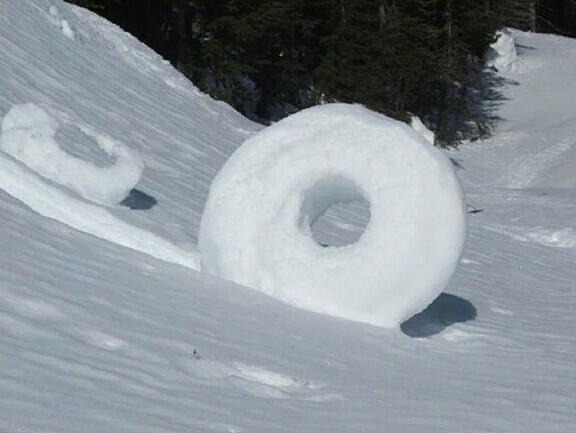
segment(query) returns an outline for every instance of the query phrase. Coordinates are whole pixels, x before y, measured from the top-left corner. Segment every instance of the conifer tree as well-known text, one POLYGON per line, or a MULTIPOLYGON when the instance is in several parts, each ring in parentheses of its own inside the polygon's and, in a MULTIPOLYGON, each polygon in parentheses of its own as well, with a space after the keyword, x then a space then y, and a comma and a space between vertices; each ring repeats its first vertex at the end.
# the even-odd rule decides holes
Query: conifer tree
POLYGON ((485 122, 490 116, 478 101, 484 78, 482 58, 498 27, 507 26, 576 34, 576 0, 233 0, 69 0, 103 15, 121 26, 160 53, 193 80, 201 89, 229 102, 246 115, 264 121, 271 118, 276 105, 291 104, 299 108, 324 101, 355 102, 399 119, 407 120, 411 112, 421 117, 428 126, 435 130, 439 145, 456 145, 473 125, 478 125, 476 135, 486 132, 485 122))

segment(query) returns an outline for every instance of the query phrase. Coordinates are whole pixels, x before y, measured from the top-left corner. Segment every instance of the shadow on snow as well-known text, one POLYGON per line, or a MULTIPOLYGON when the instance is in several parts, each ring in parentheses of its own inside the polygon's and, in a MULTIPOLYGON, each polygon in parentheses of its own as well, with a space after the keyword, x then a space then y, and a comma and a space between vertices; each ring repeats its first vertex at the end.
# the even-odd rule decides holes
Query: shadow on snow
POLYGON ((456 323, 461 323, 473 320, 477 317, 477 310, 471 302, 460 297, 447 293, 443 293, 424 310, 406 321, 401 325, 401 329, 404 334, 413 338, 420 338, 432 336, 438 334, 450 326, 456 323))
POLYGON ((157 200, 153 197, 137 189, 132 189, 128 195, 120 204, 129 208, 133 210, 149 210, 157 204, 157 200))

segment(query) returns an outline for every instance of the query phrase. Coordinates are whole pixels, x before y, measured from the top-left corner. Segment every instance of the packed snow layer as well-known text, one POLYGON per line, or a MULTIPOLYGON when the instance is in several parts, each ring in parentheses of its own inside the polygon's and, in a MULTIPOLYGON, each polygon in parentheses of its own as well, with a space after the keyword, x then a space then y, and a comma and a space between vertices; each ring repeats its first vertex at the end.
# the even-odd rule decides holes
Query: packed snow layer
MULTIPOLYGON (((0 431, 30 433, 138 433, 183 432, 322 433, 326 432, 471 433, 502 432, 513 433, 572 432, 576 423, 576 354, 574 222, 576 218, 575 98, 576 42, 570 39, 512 31, 525 74, 502 72, 507 82, 497 114, 504 119, 489 141, 468 143, 449 155, 458 161, 469 203, 484 211, 471 216, 467 247, 460 266, 444 292, 428 309, 402 324, 401 333, 292 308, 258 292, 154 257, 158 239, 192 252, 209 184, 228 157, 258 126, 201 93, 149 49, 100 17, 57 0, 0 1, 0 119, 15 105, 28 102, 60 110, 139 151, 147 164, 137 188, 156 198, 158 204, 146 212, 97 205, 40 176, 0 150, 0 210, 0 431), (137 228, 157 236, 153 242, 140 232, 142 252, 126 248, 124 234, 137 228), (90 221, 103 239, 85 233, 73 221, 90 221), (43 214, 40 205, 52 207, 53 214, 43 214)), ((341 205, 312 227, 330 246, 346 239, 341 227, 361 228, 361 207, 341 205)), ((56 137, 63 151, 99 165, 107 159, 91 141, 83 141, 73 125, 64 125, 56 137)))
POLYGON ((203 270, 241 284, 253 287, 289 303, 315 311, 387 327, 399 327, 402 322, 426 307, 441 293, 459 262, 466 236, 466 211, 462 192, 451 163, 445 155, 407 125, 358 106, 342 104, 328 104, 307 109, 284 119, 247 140, 229 159, 212 184, 201 223, 199 242, 203 270), (333 203, 354 201, 363 198, 369 203, 371 217, 364 233, 357 242, 342 247, 323 247, 314 240, 310 228, 333 203))
POLYGON ((116 205, 123 200, 139 181, 144 167, 144 163, 139 153, 106 135, 92 130, 91 126, 76 122, 63 113, 59 116, 67 123, 75 124, 82 133, 94 138, 98 147, 112 159, 112 166, 98 167, 92 163, 73 156, 61 149, 55 137, 62 125, 58 119, 36 104, 29 103, 14 105, 1 122, 0 149, 9 154, 43 176, 76 192, 85 199, 106 205, 116 205))

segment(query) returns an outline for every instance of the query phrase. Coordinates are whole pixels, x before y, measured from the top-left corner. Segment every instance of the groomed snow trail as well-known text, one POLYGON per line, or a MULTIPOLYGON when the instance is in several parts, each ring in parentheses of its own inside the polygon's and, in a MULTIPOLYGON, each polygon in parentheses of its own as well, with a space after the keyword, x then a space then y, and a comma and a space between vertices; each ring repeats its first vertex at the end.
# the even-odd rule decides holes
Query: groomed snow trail
MULTIPOLYGON (((576 156, 576 97, 576 81, 574 77, 576 45, 573 39, 552 35, 525 33, 513 30, 508 35, 515 44, 517 55, 513 63, 521 66, 510 68, 500 68, 499 75, 507 82, 502 89, 503 93, 498 111, 494 113, 502 119, 498 126, 492 139, 468 144, 452 156, 467 162, 461 174, 466 186, 470 188, 485 186, 505 188, 576 188, 576 179, 574 163, 576 156)), ((504 51, 499 54, 504 59, 514 57, 504 51)))
MULTIPOLYGON (((400 433, 571 432, 576 425, 576 321, 574 222, 576 218, 576 158, 572 147, 551 158, 540 158, 528 175, 527 189, 508 189, 512 165, 574 136, 575 102, 565 96, 574 88, 575 42, 557 37, 513 32, 523 70, 510 76, 520 85, 506 87, 501 116, 507 118, 491 141, 466 145, 454 156, 460 161, 469 203, 485 210, 470 217, 470 235, 462 264, 446 291, 426 312, 403 324, 401 333, 323 316, 287 306, 256 292, 125 247, 126 238, 144 242, 137 229, 158 237, 145 247, 156 251, 160 242, 192 252, 210 182, 232 152, 256 127, 225 105, 202 95, 161 59, 126 34, 92 14, 58 0, 0 1, 0 117, 19 103, 47 104, 141 152, 146 166, 136 187, 157 199, 157 205, 147 211, 98 206, 41 177, 6 154, 0 154, 0 313, 0 431, 32 433, 287 432, 396 432, 400 433), (104 240, 70 227, 70 217, 86 222, 91 215, 104 240), (26 204, 26 196, 58 213, 47 218, 26 204), (121 239, 104 239, 115 232, 121 239)), ((363 218, 355 207, 333 211, 317 229, 327 241, 339 242, 349 236, 338 228, 359 226, 363 218)), ((97 164, 94 143, 74 139, 70 130, 55 138, 66 152, 97 164)))

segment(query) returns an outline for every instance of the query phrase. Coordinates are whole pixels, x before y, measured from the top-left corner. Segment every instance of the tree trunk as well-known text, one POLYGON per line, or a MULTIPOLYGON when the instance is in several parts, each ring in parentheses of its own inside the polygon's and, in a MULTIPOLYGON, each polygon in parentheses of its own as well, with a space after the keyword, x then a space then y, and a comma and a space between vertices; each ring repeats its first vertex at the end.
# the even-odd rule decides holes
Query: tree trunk
POLYGON ((532 0, 529 5, 529 23, 530 31, 535 32, 537 31, 537 14, 538 4, 537 0, 532 0))
POLYGON ((181 5, 173 6, 173 12, 175 16, 176 59, 175 62, 177 69, 181 71, 187 62, 187 51, 188 35, 187 16, 185 6, 181 5))

